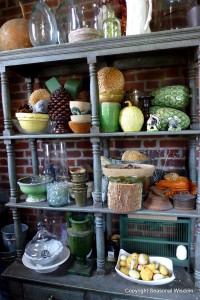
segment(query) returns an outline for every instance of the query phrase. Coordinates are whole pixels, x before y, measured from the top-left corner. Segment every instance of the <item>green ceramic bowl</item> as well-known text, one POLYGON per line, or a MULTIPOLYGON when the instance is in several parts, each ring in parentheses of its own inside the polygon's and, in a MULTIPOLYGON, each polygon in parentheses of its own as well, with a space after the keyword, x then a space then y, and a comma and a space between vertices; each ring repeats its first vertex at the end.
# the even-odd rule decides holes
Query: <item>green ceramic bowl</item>
POLYGON ((20 187, 20 189, 24 194, 28 195, 28 196, 26 200, 28 202, 41 202, 46 200, 46 184, 51 182, 53 181, 53 177, 49 176, 31 176, 29 177, 25 177, 18 180, 18 182, 17 182, 20 187))

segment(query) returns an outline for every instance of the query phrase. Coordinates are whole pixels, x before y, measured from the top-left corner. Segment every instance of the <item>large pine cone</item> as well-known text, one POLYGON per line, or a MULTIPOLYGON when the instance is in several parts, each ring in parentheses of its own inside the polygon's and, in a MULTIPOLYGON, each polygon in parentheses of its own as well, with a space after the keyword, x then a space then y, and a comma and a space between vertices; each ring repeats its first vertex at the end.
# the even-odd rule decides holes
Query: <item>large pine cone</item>
POLYGON ((48 108, 48 114, 50 115, 50 119, 53 121, 57 121, 60 120, 65 121, 69 121, 70 119, 70 112, 69 101, 73 100, 73 99, 70 93, 62 86, 60 87, 52 93, 49 103, 48 108))

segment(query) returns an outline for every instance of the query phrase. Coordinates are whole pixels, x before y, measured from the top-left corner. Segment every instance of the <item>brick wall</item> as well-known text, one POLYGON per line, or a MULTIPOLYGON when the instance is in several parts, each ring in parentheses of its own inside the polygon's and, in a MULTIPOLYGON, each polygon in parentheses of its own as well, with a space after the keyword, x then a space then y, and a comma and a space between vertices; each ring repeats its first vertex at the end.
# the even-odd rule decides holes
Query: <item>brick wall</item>
MULTIPOLYGON (((127 149, 143 150, 152 157, 154 164, 160 169, 165 171, 177 169, 185 170, 187 167, 187 141, 181 138, 163 137, 158 140, 149 138, 141 139, 137 137, 133 138, 117 138, 111 140, 111 157, 120 157, 123 152, 127 149)), ((143 90, 149 93, 152 89, 166 85, 179 84, 183 84, 188 85, 187 72, 184 67, 166 67, 162 68, 149 68, 123 71, 126 81, 125 90, 136 89, 143 90)), ((81 165, 87 163, 92 165, 92 149, 89 139, 76 139, 72 140, 67 140, 68 156, 70 166, 75 165, 81 165)), ((28 141, 16 141, 16 158, 17 176, 20 177, 32 174, 31 161, 31 155, 28 141)), ((23 78, 15 74, 9 74, 12 106, 12 116, 16 111, 17 107, 27 102, 26 93, 26 85, 23 78)), ((20 9, 14 0, 0 0, 0 25, 10 19, 21 17, 20 9)), ((0 141, 0 188, 9 188, 7 168, 7 157, 4 144, 0 141)), ((37 219, 36 211, 31 210, 22 214, 23 221, 34 225, 37 219)), ((26 16, 28 18, 33 7, 38 1, 24 0, 24 4, 26 16)), ((53 0, 49 0, 45 2, 54 10, 58 7, 59 1, 53 0)), ((42 169, 43 161, 43 156, 40 140, 38 143, 40 165, 42 169)), ((83 77, 85 86, 89 86, 89 79, 87 74, 79 74, 76 76, 83 77)), ((0 130, 3 131, 3 123, 2 108, 0 103, 0 130)), ((44 87, 45 77, 43 82, 35 82, 33 88, 44 87)), ((61 84, 66 81, 67 76, 57 77, 61 84)), ((118 6, 118 1, 113 0, 117 12, 118 6)))

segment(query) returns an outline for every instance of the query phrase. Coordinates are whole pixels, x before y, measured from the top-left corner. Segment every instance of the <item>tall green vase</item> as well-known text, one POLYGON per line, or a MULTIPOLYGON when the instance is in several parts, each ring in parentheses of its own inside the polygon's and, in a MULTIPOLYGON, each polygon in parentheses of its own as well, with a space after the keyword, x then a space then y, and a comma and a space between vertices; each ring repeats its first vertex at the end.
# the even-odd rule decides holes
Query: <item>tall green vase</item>
POLYGON ((70 226, 67 230, 68 242, 71 253, 75 256, 75 261, 73 261, 73 265, 69 270, 68 268, 68 273, 73 274, 84 276, 91 276, 94 265, 94 261, 86 259, 92 248, 94 239, 93 220, 91 215, 78 214, 69 218, 69 222, 70 226))

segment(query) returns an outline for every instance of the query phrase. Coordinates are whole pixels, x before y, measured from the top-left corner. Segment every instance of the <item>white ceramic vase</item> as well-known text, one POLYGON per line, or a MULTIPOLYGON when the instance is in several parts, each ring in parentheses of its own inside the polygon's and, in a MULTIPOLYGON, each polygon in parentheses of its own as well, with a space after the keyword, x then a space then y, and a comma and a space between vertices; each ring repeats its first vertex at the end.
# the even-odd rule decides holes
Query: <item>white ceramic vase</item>
POLYGON ((152 0, 126 0, 127 12, 127 14, 126 35, 132 35, 146 33, 151 32, 149 24, 151 20, 152 16, 152 0))

